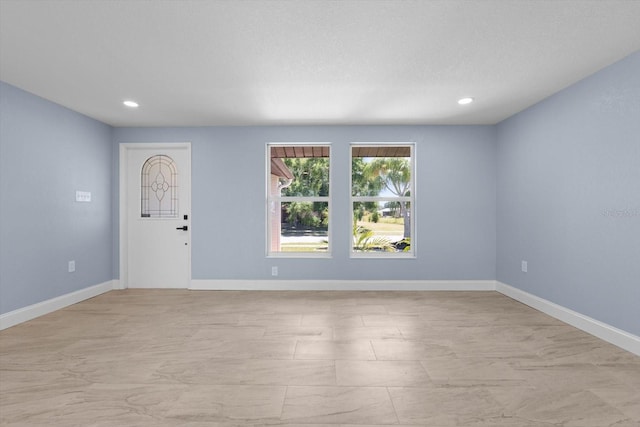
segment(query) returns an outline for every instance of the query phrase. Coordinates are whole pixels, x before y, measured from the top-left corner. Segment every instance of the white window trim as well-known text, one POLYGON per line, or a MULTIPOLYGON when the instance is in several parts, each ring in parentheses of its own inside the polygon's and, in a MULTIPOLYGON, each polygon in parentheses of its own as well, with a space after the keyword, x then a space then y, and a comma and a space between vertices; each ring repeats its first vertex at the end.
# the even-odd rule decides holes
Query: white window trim
POLYGON ((410 213, 411 221, 410 226, 411 244, 411 248, 409 252, 355 252, 353 249, 353 236, 349 236, 349 243, 348 252, 353 259, 416 259, 416 210, 415 196, 416 192, 416 146, 415 142, 351 142, 349 148, 349 207, 348 211, 349 217, 350 230, 352 229, 351 225, 353 221, 353 206, 354 202, 374 201, 409 201, 411 206, 410 213), (376 196, 372 197, 362 196, 353 196, 352 185, 353 185, 352 178, 353 174, 352 167, 352 161, 353 147, 379 147, 382 146, 405 146, 410 148, 411 191, 411 195, 400 197, 396 196, 390 197, 384 197, 376 196))
POLYGON ((265 245, 266 253, 266 258, 331 258, 334 243, 332 239, 333 219, 333 205, 332 201, 333 187, 333 147, 331 143, 327 142, 268 142, 266 145, 265 164, 266 162, 265 193, 265 202, 266 215, 265 219, 266 239, 265 245), (282 147, 291 146, 321 146, 329 148, 329 196, 308 197, 296 196, 270 196, 270 189, 271 163, 270 159, 271 147, 276 147, 278 146, 282 147), (272 202, 283 202, 281 201, 292 202, 328 202, 328 208, 329 221, 327 233, 328 246, 326 252, 271 252, 271 246, 272 232, 271 225, 270 208, 272 202))

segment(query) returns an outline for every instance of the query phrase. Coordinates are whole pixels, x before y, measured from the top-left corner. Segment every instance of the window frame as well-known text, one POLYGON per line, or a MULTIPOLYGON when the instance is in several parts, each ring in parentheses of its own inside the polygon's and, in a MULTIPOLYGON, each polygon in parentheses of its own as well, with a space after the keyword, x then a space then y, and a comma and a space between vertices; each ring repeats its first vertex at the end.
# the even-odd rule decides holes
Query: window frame
POLYGON ((405 201, 410 203, 409 216, 411 218, 410 225, 410 236, 411 240, 410 249, 406 252, 359 252, 354 250, 353 246, 353 236, 349 236, 349 246, 348 251, 351 258, 356 259, 360 258, 371 259, 416 259, 416 248, 416 205, 415 201, 416 187, 416 146, 415 142, 351 142, 349 146, 349 219, 350 229, 351 231, 354 217, 354 202, 366 202, 405 201), (410 151, 409 164, 411 177, 410 184, 410 196, 353 196, 353 149, 356 147, 374 148, 387 147, 408 147, 410 151))
POLYGON ((333 204, 332 200, 333 164, 333 145, 329 142, 268 142, 266 145, 266 152, 265 156, 266 166, 265 188, 266 232, 266 240, 265 249, 267 258, 331 258, 332 254, 333 204), (329 192, 327 196, 272 196, 271 191, 271 147, 307 147, 309 146, 318 147, 327 147, 329 151, 329 169, 328 173, 329 185, 328 184, 329 192), (327 240, 328 242, 326 251, 316 252, 272 251, 271 246, 273 235, 271 209, 272 204, 283 203, 287 202, 323 202, 327 203, 328 215, 327 240))

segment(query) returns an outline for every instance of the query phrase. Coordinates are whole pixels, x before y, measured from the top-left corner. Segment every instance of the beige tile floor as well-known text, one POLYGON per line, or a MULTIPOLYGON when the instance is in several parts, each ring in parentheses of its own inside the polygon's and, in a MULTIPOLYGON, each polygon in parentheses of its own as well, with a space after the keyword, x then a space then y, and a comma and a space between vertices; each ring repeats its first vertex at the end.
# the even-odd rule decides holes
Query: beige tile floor
POLYGON ((640 358, 499 294, 490 292, 227 292, 158 290, 114 291, 0 332, 0 425, 35 426, 161 426, 304 425, 396 425, 506 427, 563 426, 567 427, 640 426, 640 358))

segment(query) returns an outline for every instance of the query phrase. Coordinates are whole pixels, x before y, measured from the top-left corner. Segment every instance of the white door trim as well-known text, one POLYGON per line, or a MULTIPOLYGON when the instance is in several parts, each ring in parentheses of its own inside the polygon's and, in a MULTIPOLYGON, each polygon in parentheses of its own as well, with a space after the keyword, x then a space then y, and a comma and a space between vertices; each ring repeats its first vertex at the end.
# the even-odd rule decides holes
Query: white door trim
MULTIPOLYGON (((127 208, 127 156, 129 150, 140 149, 160 149, 186 148, 188 152, 189 172, 191 173, 191 142, 174 142, 172 143, 120 143, 119 146, 119 276, 120 276, 118 289, 125 289, 130 286, 127 282, 128 274, 128 231, 127 208)), ((191 280, 191 245, 189 245, 189 254, 188 256, 189 270, 188 284, 191 280)))

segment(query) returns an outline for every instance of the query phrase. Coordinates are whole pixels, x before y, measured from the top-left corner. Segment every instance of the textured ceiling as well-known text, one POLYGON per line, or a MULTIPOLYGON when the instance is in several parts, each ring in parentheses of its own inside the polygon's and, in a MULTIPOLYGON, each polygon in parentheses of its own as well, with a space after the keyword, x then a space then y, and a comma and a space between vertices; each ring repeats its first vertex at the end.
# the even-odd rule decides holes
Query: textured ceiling
POLYGON ((633 52, 640 49, 640 0, 543 1, 501 0, 469 1, 307 1, 208 1, 0 0, 0 79, 11 84, 114 126, 254 125, 295 124, 494 124, 633 52), (455 102, 462 96, 473 96, 477 101, 464 107, 455 102), (127 98, 141 103, 136 111, 121 104, 127 98))

